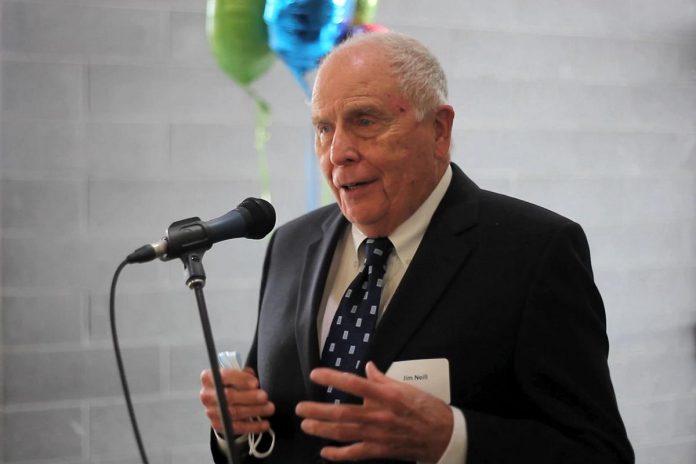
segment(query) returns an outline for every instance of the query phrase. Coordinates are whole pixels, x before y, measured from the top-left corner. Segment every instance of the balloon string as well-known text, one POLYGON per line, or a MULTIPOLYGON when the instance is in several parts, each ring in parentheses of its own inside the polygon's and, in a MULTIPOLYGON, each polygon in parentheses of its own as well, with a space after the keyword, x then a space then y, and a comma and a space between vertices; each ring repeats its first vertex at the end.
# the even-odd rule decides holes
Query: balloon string
POLYGON ((290 67, 293 76, 300 85, 308 101, 312 100, 311 99, 311 90, 306 80, 305 81, 304 73, 298 70, 293 67, 290 67))
POLYGON ((270 138, 269 128, 271 120, 270 113, 270 105, 254 91, 248 87, 244 87, 246 93, 253 99, 256 104, 255 146, 257 154, 259 173, 261 185, 261 197, 271 203, 269 164, 267 149, 267 144, 270 138))
MULTIPOLYGON (((317 158, 314 149, 314 142, 315 132, 314 127, 310 124, 308 133, 307 146, 305 154, 305 159, 306 205, 307 212, 313 210, 319 206, 321 193, 319 189, 320 178, 317 158)), ((291 73, 300 85, 305 95, 307 105, 311 106, 311 91, 303 73, 290 66, 291 73)))

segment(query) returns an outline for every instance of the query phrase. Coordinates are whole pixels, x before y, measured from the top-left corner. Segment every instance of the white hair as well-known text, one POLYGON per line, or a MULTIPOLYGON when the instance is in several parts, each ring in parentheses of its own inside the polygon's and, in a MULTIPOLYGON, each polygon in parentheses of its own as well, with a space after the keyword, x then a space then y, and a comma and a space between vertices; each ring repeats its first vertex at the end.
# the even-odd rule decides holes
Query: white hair
POLYGON ((402 96, 406 98, 413 106, 418 120, 422 120, 427 113, 434 109, 439 105, 447 103, 447 86, 446 77, 438 60, 425 46, 415 39, 404 34, 392 31, 365 33, 351 37, 334 48, 327 58, 340 51, 358 46, 376 47, 384 50, 385 58, 393 71, 393 75, 398 82, 402 96))

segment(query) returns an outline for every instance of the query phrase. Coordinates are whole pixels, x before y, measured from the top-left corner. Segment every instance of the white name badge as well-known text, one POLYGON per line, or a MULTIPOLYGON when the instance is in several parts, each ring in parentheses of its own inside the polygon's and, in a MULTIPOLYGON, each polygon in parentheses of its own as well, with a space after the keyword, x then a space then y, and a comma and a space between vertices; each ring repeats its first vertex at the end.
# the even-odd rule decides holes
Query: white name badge
POLYGON ((407 383, 439 398, 449 405, 450 401, 450 392, 449 361, 445 358, 439 358, 435 359, 424 359, 399 361, 392 363, 386 373, 387 376, 395 380, 407 383))

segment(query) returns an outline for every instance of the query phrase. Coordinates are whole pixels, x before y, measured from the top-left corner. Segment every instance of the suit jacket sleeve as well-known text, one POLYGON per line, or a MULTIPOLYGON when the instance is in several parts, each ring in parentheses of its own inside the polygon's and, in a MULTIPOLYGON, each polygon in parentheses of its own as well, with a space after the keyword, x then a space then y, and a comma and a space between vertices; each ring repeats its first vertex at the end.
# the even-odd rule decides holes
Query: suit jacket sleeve
MULTIPOLYGON (((213 460, 216 464, 229 464, 227 455, 220 447, 214 430, 211 427, 209 443, 213 460)), ((246 360, 246 367, 251 367, 256 373, 257 369, 257 338, 256 332, 246 360)), ((260 294, 263 294, 266 282, 266 270, 269 264, 270 256, 268 250, 272 249, 273 242, 276 235, 272 233, 264 262, 262 278, 260 290, 260 294)), ((259 461, 248 455, 247 444, 237 445, 240 453, 240 458, 245 464, 259 461)))
POLYGON ((583 231, 577 224, 570 222, 561 227, 550 240, 540 258, 522 313, 513 358, 513 375, 518 386, 519 403, 518 418, 498 416, 489 412, 464 408, 469 438, 468 463, 536 462, 540 463, 630 463, 634 458, 617 407, 606 361, 608 352, 603 303, 593 281, 588 245, 583 231))

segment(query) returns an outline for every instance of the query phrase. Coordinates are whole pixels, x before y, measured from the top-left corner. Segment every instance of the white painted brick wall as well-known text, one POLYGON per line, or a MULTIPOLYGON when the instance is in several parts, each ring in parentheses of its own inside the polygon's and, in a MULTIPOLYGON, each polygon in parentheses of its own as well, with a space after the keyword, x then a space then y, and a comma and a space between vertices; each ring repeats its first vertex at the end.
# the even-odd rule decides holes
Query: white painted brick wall
MULTIPOLYGON (((4 298, 3 283, 2 265, 0 268, 0 387, 4 386, 4 358, 3 354, 6 341, 5 332, 9 321, 5 316, 6 303, 4 298)), ((5 417, 0 420, 0 451, 0 460, 4 460, 5 452, 4 453, 6 437, 5 428, 5 417)), ((3 119, 0 119, 0 185, 3 178, 1 173, 2 165, 5 157, 4 153, 3 132, 3 119)), ((3 60, 0 58, 0 113, 1 113, 3 98, 3 60)), ((4 405, 4 388, 0 388, 0 405, 4 405)), ((3 8, 0 4, 0 26, 3 22, 3 8)), ((4 49, 2 35, 0 32, 0 50, 4 49)), ((3 247, 0 245, 0 263, 3 259, 3 247)), ((2 223, 0 223, 0 240, 2 240, 3 233, 2 223)), ((3 210, 3 203, 0 198, 0 218, 3 210)))
MULTIPOLYGON (((261 185, 254 146, 254 103, 215 65, 204 34, 204 0, 0 0, 0 410, 0 462, 11 464, 138 463, 111 352, 107 300, 111 273, 128 252, 145 242, 156 240, 171 221, 195 215, 207 219, 223 214, 247 196, 260 196, 261 185)), ((377 21, 422 39, 441 58, 448 74, 456 118, 453 157, 481 186, 539 203, 581 222, 589 237, 597 282, 606 303, 614 384, 638 463, 683 464, 696 461, 696 123, 696 3, 692 0, 436 0, 381 0, 377 21)), ((206 421, 197 400, 198 374, 207 365, 193 295, 185 287, 179 262, 126 267, 119 286, 117 320, 136 406, 152 463, 190 464, 208 459, 206 421)), ((254 86, 271 104, 273 121, 268 146, 272 198, 281 224, 306 210, 305 154, 309 144, 309 107, 286 67, 279 61, 254 86)), ((206 256, 208 306, 219 348, 248 350, 265 241, 234 240, 220 244, 206 256)))

